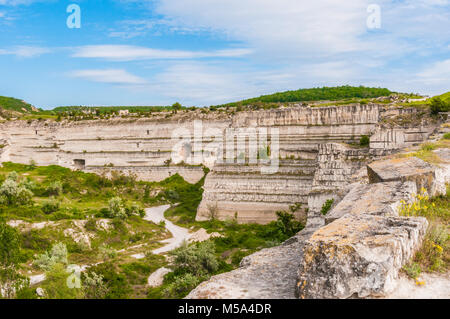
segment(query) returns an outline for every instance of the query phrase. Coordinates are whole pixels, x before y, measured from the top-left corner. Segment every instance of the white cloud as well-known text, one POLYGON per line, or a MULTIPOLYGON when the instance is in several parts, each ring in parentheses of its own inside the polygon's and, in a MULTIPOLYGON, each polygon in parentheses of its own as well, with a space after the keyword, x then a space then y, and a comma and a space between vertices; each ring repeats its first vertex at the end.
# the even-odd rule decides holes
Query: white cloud
POLYGON ((289 89, 298 89, 312 84, 315 86, 351 83, 352 79, 358 78, 359 74, 356 68, 350 64, 338 61, 332 62, 306 65, 302 67, 267 70, 263 71, 249 68, 238 62, 227 65, 213 62, 209 63, 188 61, 174 63, 164 70, 154 76, 152 81, 144 88, 148 92, 165 96, 169 102, 177 100, 189 105, 195 104, 200 106, 224 103, 289 89))
POLYGON ((434 63, 418 73, 414 78, 415 85, 422 88, 422 90, 426 87, 431 94, 441 94, 449 91, 450 75, 450 59, 446 60, 440 61, 434 63))
POLYGON ((71 72, 69 76, 73 77, 80 78, 95 82, 114 84, 123 85, 141 85, 147 83, 144 79, 129 73, 125 70, 121 69, 92 69, 90 70, 79 70, 71 72))
POLYGON ((414 52, 422 53, 425 49, 436 50, 443 45, 447 46, 450 35, 450 11, 448 10, 449 0, 381 0, 375 1, 381 8, 381 29, 369 30, 365 24, 369 15, 367 11, 368 5, 374 3, 374 0, 360 0, 352 1, 330 0, 300 1, 296 0, 232 0, 222 1, 200 0, 157 0, 155 6, 157 12, 164 17, 161 21, 184 30, 191 28, 196 32, 201 30, 223 35, 228 39, 241 41, 254 48, 256 54, 263 58, 273 59, 275 57, 281 59, 290 58, 294 60, 314 56, 317 60, 340 54, 347 54, 347 59, 351 60, 356 55, 362 55, 385 59, 394 58, 414 52))
POLYGON ((75 57, 88 58, 97 58, 115 61, 130 61, 137 60, 160 59, 189 59, 215 57, 237 57, 249 54, 252 52, 247 49, 232 49, 212 51, 194 51, 172 50, 165 50, 155 49, 137 46, 121 45, 90 45, 76 48, 75 53, 71 56, 75 57))
POLYGON ((244 1, 238 0, 217 1, 203 0, 160 0, 156 6, 156 11, 166 17, 168 23, 181 27, 207 30, 224 34, 230 38, 247 42, 256 47, 271 51, 283 51, 300 55, 313 51, 325 54, 358 50, 361 44, 356 37, 366 32, 367 4, 370 2, 365 0, 355 1, 328 0, 301 2, 297 0, 248 0, 244 1))
POLYGON ((0 49, 0 55, 14 55, 18 57, 25 58, 30 58, 39 56, 51 52, 51 50, 47 48, 31 46, 18 46, 11 49, 0 49))

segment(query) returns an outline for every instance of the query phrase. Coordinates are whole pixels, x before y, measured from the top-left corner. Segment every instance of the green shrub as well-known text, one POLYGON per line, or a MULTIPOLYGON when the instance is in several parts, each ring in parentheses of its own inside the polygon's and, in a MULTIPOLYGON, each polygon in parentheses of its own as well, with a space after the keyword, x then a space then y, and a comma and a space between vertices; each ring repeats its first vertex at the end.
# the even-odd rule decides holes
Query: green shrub
POLYGON ((16 181, 8 176, 8 177, 3 183, 0 187, 0 202, 6 203, 8 205, 16 205, 27 204, 31 202, 33 196, 33 192, 26 187, 26 185, 20 184, 16 181))
POLYGON ((167 286, 163 293, 167 298, 173 297, 177 298, 181 298, 185 296, 194 288, 201 282, 201 279, 190 273, 186 273, 181 276, 177 277, 172 283, 167 286))
POLYGON ((403 269, 409 277, 413 279, 417 279, 419 276, 421 272, 421 268, 419 264, 414 262, 413 263, 403 266, 403 269))
POLYGON ((201 243, 197 243, 189 246, 185 243, 180 247, 170 253, 174 258, 174 264, 177 271, 181 272, 190 273, 196 276, 201 276, 206 274, 215 272, 219 268, 219 263, 215 253, 215 246, 213 242, 209 241, 206 241, 201 243))
POLYGON ((278 228, 281 232, 281 233, 287 237, 286 239, 293 236, 301 230, 302 230, 304 226, 303 227, 302 223, 296 220, 293 214, 287 212, 280 211, 275 213, 278 217, 276 225, 278 226, 278 228))
POLYGON ((48 201, 47 201, 42 205, 41 210, 46 214, 50 214, 55 212, 59 210, 60 206, 60 204, 57 200, 53 199, 48 201))
POLYGON ((431 100, 430 105, 431 114, 435 115, 441 112, 446 112, 450 111, 450 103, 443 101, 441 98, 437 97, 436 97, 431 100))
POLYGON ((331 209, 334 202, 334 199, 328 199, 323 205, 321 209, 321 213, 322 215, 326 215, 331 209))
POLYGON ((87 271, 88 276, 93 276, 92 273, 96 273, 97 276, 102 276, 104 284, 106 288, 106 292, 104 295, 104 299, 127 299, 132 291, 130 284, 129 284, 125 275, 118 272, 117 265, 112 262, 106 262, 89 268, 87 271))
POLYGON ((126 219, 127 217, 126 211, 124 206, 123 201, 120 197, 115 197, 111 199, 110 199, 108 203, 109 209, 109 217, 113 218, 126 219))
POLYGON ((66 269, 65 265, 58 263, 51 266, 46 273, 46 279, 41 285, 45 292, 46 298, 51 299, 79 299, 83 298, 83 292, 81 288, 74 287, 70 287, 67 283, 70 273, 66 269))
POLYGON ((369 146, 370 142, 370 138, 368 136, 364 135, 360 138, 360 146, 369 146))
POLYGON ((15 292, 27 286, 29 281, 18 272, 18 267, 21 260, 20 243, 20 236, 18 231, 5 223, 3 220, 0 220, 0 287, 2 287, 2 293, 3 297, 10 298, 14 297, 15 292))
POLYGON ((446 133, 443 135, 443 139, 450 140, 450 133, 446 133))
POLYGON ((89 299, 104 299, 108 292, 108 289, 105 284, 103 276, 97 274, 93 271, 83 274, 83 284, 82 291, 83 289, 84 298, 89 299))
POLYGON ((59 181, 54 181, 46 188, 46 192, 48 196, 58 196, 63 193, 63 186, 61 182, 59 181))
POLYGON ((51 250, 37 256, 33 264, 38 267, 49 272, 55 264, 64 264, 64 265, 68 263, 68 254, 66 245, 63 243, 57 243, 52 246, 51 250))

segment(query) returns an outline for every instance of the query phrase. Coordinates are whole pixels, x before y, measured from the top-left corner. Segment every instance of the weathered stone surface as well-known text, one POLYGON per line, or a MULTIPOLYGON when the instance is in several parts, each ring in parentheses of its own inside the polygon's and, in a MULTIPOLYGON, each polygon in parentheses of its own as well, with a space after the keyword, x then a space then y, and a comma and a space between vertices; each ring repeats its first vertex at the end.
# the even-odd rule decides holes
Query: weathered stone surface
POLYGON ((264 249, 244 258, 241 263, 240 268, 230 272, 214 276, 207 281, 202 283, 185 298, 190 299, 295 299, 295 287, 297 276, 297 272, 302 254, 302 249, 306 239, 311 235, 314 230, 313 228, 306 228, 298 234, 290 239, 280 246, 264 249))
POLYGON ((409 157, 407 158, 398 158, 379 161, 374 162, 368 165, 367 169, 370 183, 374 183, 396 181, 411 181, 415 182, 418 190, 425 188, 430 195, 436 195, 442 187, 437 184, 439 180, 436 180, 436 167, 416 157, 409 157))
POLYGON ((356 184, 350 191, 325 217, 326 225, 343 216, 348 213, 353 214, 362 214, 389 215, 393 216, 398 215, 398 209, 401 200, 407 201, 412 199, 413 194, 417 194, 416 183, 409 181, 405 182, 397 181, 392 182, 387 182, 371 184, 356 184))
POLYGON ((348 214, 316 231, 305 244, 299 269, 296 290, 300 298, 340 298, 378 296, 386 294, 394 288, 399 269, 412 257, 415 251, 419 248, 426 231, 428 223, 425 218, 388 217, 362 214, 348 214))

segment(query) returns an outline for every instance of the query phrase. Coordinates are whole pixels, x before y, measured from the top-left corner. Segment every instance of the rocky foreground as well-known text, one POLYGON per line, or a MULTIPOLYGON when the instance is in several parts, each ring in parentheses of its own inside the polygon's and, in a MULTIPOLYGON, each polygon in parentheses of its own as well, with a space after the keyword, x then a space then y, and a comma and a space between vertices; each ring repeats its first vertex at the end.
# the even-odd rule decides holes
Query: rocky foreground
MULTIPOLYGON (((310 212, 311 221, 304 230, 280 246, 263 250, 243 259, 240 268, 231 272, 215 276, 200 285, 189 294, 186 298, 274 298, 278 299, 291 298, 399 298, 434 297, 421 290, 414 295, 408 280, 400 275, 400 270, 413 256, 420 247, 427 231, 428 221, 422 217, 398 217, 399 206, 402 201, 411 202, 414 196, 424 189, 432 195, 445 193, 445 184, 450 182, 450 158, 445 156, 439 165, 432 165, 414 157, 399 158, 377 161, 367 165, 368 184, 362 182, 353 184, 346 196, 324 217, 317 211, 310 212)), ((448 287, 450 282, 447 275, 443 275, 440 282, 433 280, 433 287, 448 287)), ((450 298, 450 289, 440 292, 439 297, 450 298)))

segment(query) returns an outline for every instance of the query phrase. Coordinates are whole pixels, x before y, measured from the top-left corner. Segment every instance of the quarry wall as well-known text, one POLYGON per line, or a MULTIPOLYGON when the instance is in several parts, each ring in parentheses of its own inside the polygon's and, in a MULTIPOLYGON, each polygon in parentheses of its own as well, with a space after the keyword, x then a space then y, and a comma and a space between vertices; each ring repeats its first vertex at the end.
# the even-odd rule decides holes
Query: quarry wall
MULTIPOLYGON (((240 222, 254 222, 265 223, 274 219, 276 210, 289 210, 290 205, 297 204, 298 210, 294 213, 299 217, 305 217, 309 202, 314 204, 311 214, 330 196, 340 196, 339 192, 358 177, 358 172, 370 161, 395 150, 422 141, 430 135, 434 128, 430 126, 403 128, 386 128, 380 125, 381 115, 385 113, 384 106, 371 103, 363 105, 357 104, 345 106, 315 107, 305 107, 297 105, 275 109, 232 113, 191 111, 174 114, 156 114, 151 118, 121 118, 106 120, 72 121, 8 121, 0 124, 0 162, 8 161, 27 164, 32 160, 38 165, 57 165, 91 172, 109 174, 114 170, 134 174, 141 180, 159 181, 177 173, 193 184, 204 176, 202 163, 212 170, 205 179, 203 199, 198 209, 197 220, 208 219, 210 207, 217 206, 220 219, 237 217, 240 222), (171 163, 172 151, 179 140, 172 138, 173 132, 182 129, 190 134, 179 155, 184 159, 195 153, 195 129, 200 120, 202 132, 223 132, 234 129, 266 129, 269 133, 276 128, 279 145, 277 155, 278 167, 275 173, 261 174, 261 163, 219 163, 215 151, 209 152, 211 156, 202 158, 202 162, 191 165, 171 163), (357 143, 362 135, 371 136, 370 147, 366 148, 350 147, 347 143, 357 143)), ((233 146, 246 142, 245 135, 241 141, 238 132, 233 139, 233 146)), ((199 142, 202 148, 210 142, 210 138, 203 137, 199 142)), ((221 138, 218 143, 224 148, 228 147, 221 138)), ((273 141, 269 137, 267 141, 269 148, 273 141)))

